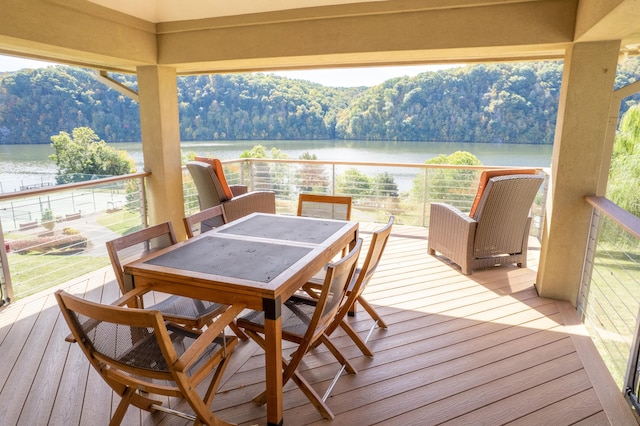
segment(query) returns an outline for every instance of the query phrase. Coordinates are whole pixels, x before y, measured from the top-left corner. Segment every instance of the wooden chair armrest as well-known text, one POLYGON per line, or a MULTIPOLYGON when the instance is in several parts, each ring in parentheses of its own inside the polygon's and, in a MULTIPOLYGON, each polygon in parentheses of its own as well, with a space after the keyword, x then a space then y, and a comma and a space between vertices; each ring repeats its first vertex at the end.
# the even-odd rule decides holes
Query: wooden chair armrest
MULTIPOLYGON (((139 304, 137 300, 141 298, 145 293, 150 290, 143 288, 134 288, 134 289, 126 293, 118 299, 110 304, 116 306, 122 306, 127 305, 132 300, 136 299, 135 304, 131 307, 138 307, 139 304)), ((74 338, 73 334, 70 334, 65 337, 65 341, 71 343, 76 343, 76 339, 74 338)))
POLYGON ((320 293, 322 289, 323 281, 318 281, 313 279, 303 285, 302 288, 303 291, 310 296, 316 299, 318 299, 320 295, 320 293))
POLYGON ((224 329, 228 325, 235 319, 246 306, 243 304, 235 304, 231 306, 211 324, 207 328, 187 350, 180 357, 174 366, 177 371, 183 372, 190 367, 193 363, 197 361, 202 354, 208 347, 220 334, 224 329))
POLYGON ((150 291, 150 289, 142 287, 140 288, 135 288, 129 291, 123 295, 118 299, 110 304, 112 305, 119 306, 123 306, 127 305, 128 307, 130 301, 136 300, 136 304, 130 307, 138 307, 140 306, 138 302, 144 294, 150 291))

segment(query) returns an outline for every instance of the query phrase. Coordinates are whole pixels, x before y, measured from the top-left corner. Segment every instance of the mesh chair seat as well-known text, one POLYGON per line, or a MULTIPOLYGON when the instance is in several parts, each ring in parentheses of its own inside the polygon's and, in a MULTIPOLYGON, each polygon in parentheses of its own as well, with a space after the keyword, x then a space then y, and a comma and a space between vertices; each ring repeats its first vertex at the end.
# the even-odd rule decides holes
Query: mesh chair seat
POLYGON ((218 303, 185 297, 173 295, 153 305, 150 309, 160 310, 165 317, 170 317, 173 321, 178 322, 181 320, 185 322, 194 321, 202 321, 206 318, 217 315, 223 311, 227 306, 218 303))
MULTIPOLYGON (((80 314, 76 313, 79 323, 87 335, 91 335, 91 342, 95 350, 100 353, 108 356, 115 361, 128 366, 155 372, 172 373, 163 354, 153 329, 149 327, 139 327, 107 322, 101 322, 97 325, 91 319, 80 314)), ((199 335, 180 328, 167 328, 172 345, 179 357, 198 339, 199 335)), ((216 337, 207 347, 200 356, 186 372, 189 376, 200 367, 218 351, 231 344, 230 336, 216 337)))

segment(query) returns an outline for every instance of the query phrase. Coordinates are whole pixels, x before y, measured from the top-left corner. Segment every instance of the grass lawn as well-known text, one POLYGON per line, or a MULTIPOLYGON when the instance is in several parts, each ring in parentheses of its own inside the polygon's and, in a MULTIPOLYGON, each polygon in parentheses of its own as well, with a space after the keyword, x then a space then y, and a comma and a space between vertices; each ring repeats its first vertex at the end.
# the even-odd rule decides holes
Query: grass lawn
MULTIPOLYGON (((85 254, 70 255, 36 254, 27 254, 21 255, 9 252, 8 257, 12 279, 12 283, 15 299, 22 298, 53 286, 70 281, 108 265, 110 261, 107 255, 93 256, 85 254)), ((142 228, 140 213, 132 213, 124 209, 113 213, 106 213, 97 218, 97 222, 103 226, 119 234, 124 235, 142 228)))
POLYGON ((64 255, 46 255, 30 254, 22 255, 9 253, 8 258, 10 266, 14 296, 17 299, 33 294, 46 288, 72 280, 109 264, 108 256, 64 255))
POLYGON ((121 235, 125 235, 143 228, 142 221, 139 212, 130 212, 124 209, 115 212, 111 213, 106 213, 96 220, 98 223, 121 235))

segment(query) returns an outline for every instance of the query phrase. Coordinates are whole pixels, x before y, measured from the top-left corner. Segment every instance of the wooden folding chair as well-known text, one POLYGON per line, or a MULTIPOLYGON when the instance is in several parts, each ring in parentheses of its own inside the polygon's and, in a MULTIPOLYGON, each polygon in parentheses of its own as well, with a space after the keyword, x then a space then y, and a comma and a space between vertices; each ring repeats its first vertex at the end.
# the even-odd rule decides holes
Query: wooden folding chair
POLYGON ((297 215, 300 216, 332 219, 351 220, 352 200, 351 196, 333 196, 327 195, 299 193, 297 215))
MULTIPOLYGON (((134 288, 124 280, 123 263, 139 259, 149 253, 176 243, 176 237, 170 222, 152 226, 110 241, 106 245, 118 283, 123 295, 134 288)), ((212 302, 175 295, 171 295, 160 302, 147 308, 159 310, 168 321, 195 329, 200 329, 212 321, 212 319, 226 310, 229 306, 212 302)), ((139 307, 143 306, 140 299, 139 307)))
MULTIPOLYGON (((238 341, 237 336, 225 336, 223 330, 244 307, 244 305, 231 306, 199 335, 180 329, 168 329, 160 311, 123 307, 141 295, 139 289, 127 293, 114 305, 103 305, 87 301, 60 290, 55 295, 63 315, 74 337, 91 364, 110 387, 122 398, 111 420, 110 425, 119 425, 130 405, 152 412, 162 411, 192 420, 197 424, 218 425, 229 424, 215 415, 210 408, 230 356, 238 341), (193 410, 193 414, 180 412, 162 406, 151 394, 183 398, 193 410), (205 394, 201 396, 195 388, 214 372, 205 394)), ((111 404, 109 400, 94 402, 111 404)))
POLYGON ((183 221, 188 239, 194 236, 210 230, 227 222, 221 204, 198 212, 183 218, 183 221))
MULTIPOLYGON (((370 281, 380 261, 391 232, 395 216, 391 216, 387 224, 373 233, 366 256, 361 268, 357 268, 355 273, 347 289, 347 295, 333 322, 327 328, 326 333, 329 337, 339 326, 347 333, 364 355, 373 357, 373 353, 366 344, 376 326, 387 329, 387 325, 371 305, 363 298, 363 292, 370 281), (361 304, 374 321, 364 341, 345 319, 345 315, 354 315, 357 302, 361 304)), ((314 298, 319 294, 323 281, 316 278, 304 285, 305 291, 314 298)))
MULTIPOLYGON (((337 196, 301 193, 298 200, 297 216, 344 220, 351 220, 352 200, 351 196, 337 196)), ((343 257, 347 252, 346 248, 342 251, 343 257)))
MULTIPOLYGON (((295 295, 286 301, 282 307, 282 316, 284 320, 282 326, 282 339, 299 344, 288 362, 283 356, 283 387, 291 378, 325 418, 330 419, 335 417, 324 401, 328 395, 322 399, 297 370, 300 363, 309 350, 318 342, 324 344, 350 375, 357 372, 340 351, 329 339, 325 333, 326 329, 333 321, 340 307, 348 285, 354 273, 363 241, 359 238, 352 250, 345 256, 336 262, 327 264, 327 271, 322 289, 318 299, 295 295)), ((260 311, 252 311, 237 320, 238 326, 264 349, 266 349, 264 334, 264 313, 260 311)), ((260 405, 266 403, 266 391, 253 399, 260 405)))

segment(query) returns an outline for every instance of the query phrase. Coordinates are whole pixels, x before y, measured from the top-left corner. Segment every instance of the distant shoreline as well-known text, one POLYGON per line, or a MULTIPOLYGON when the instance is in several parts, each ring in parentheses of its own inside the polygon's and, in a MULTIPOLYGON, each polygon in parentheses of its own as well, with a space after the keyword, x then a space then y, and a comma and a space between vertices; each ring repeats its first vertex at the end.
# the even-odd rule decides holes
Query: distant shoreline
MULTIPOLYGON (((438 141, 416 140, 386 140, 384 141, 369 139, 312 139, 306 141, 310 143, 319 142, 369 143, 391 142, 394 143, 425 143, 448 144, 452 143, 475 144, 485 145, 489 144, 510 145, 530 145, 539 146, 541 145, 552 146, 552 143, 532 143, 483 141, 438 141)), ((256 145, 260 144, 264 145, 264 141, 274 143, 282 142, 286 143, 291 142, 299 142, 299 139, 236 139, 232 140, 228 139, 216 139, 214 140, 181 140, 182 144, 186 143, 205 144, 218 143, 229 144, 238 143, 242 144, 255 142, 256 145)), ((26 146, 35 145, 47 145, 52 143, 49 140, 48 142, 28 143, 20 143, 0 142, 0 146, 7 145, 11 146, 16 145, 22 145, 26 146)), ((107 141, 108 144, 121 144, 142 143, 141 141, 107 141)))

